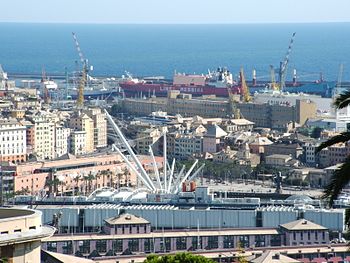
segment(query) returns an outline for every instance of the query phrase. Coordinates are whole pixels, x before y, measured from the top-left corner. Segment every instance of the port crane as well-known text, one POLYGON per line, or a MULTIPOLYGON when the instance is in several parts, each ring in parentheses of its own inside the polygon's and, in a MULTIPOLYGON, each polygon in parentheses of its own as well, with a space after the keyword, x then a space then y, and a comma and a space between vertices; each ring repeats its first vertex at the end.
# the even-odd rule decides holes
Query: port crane
POLYGON ((241 90, 243 97, 243 101, 246 102, 250 102, 252 99, 250 95, 250 93, 248 85, 246 83, 245 77, 244 75, 243 68, 241 68, 240 73, 241 89, 241 90))
POLYGON ((88 68, 88 61, 84 56, 81 50, 80 45, 77 38, 75 33, 73 31, 72 33, 73 37, 78 54, 83 67, 82 72, 81 78, 80 78, 78 91, 77 106, 79 108, 83 108, 84 104, 84 91, 87 80, 88 68))
POLYGON ((270 72, 271 84, 270 88, 273 90, 279 90, 280 88, 278 83, 276 83, 275 75, 275 71, 273 65, 270 65, 270 72))
POLYGON ((289 61, 289 57, 292 50, 293 45, 296 33, 297 32, 294 32, 291 37, 287 52, 286 54, 283 62, 280 62, 279 77, 279 89, 282 90, 285 86, 285 82, 286 72, 289 61))

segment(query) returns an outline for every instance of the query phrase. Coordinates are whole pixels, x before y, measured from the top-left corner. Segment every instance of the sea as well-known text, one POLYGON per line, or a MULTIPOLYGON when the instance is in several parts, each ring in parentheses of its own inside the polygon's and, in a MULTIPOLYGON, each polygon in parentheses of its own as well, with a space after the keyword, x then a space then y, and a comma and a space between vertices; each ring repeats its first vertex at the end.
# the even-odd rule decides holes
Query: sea
POLYGON ((0 63, 8 73, 41 73, 43 69, 49 74, 64 73, 66 67, 69 72, 81 67, 78 54, 72 35, 72 31, 76 34, 83 54, 94 68, 90 75, 103 76, 122 76, 126 71, 136 76, 163 76, 170 78, 176 72, 204 74, 219 67, 226 67, 236 76, 242 66, 247 79, 251 78, 253 69, 256 69, 258 79, 270 79, 270 64, 278 69, 280 61, 284 61, 292 34, 297 32, 289 59, 287 79, 292 79, 292 69, 297 69, 299 80, 318 80, 321 72, 326 80, 332 81, 338 80, 341 75, 342 82, 350 80, 350 23, 287 24, 247 24, 183 25, 147 25, 101 24, 42 24, 20 23, 0 23, 0 63), (343 64, 344 71, 340 74, 340 64, 343 64))

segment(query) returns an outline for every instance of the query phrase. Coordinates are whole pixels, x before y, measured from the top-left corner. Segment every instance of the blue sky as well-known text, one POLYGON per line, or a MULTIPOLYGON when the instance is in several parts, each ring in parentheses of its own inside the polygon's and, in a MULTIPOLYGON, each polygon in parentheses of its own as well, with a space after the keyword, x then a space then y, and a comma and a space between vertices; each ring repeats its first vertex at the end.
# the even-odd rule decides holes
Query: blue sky
POLYGON ((0 22, 48 22, 55 23, 59 22, 68 23, 174 23, 243 23, 318 22, 350 22, 350 0, 122 0, 5 0, 1 2, 0 22))

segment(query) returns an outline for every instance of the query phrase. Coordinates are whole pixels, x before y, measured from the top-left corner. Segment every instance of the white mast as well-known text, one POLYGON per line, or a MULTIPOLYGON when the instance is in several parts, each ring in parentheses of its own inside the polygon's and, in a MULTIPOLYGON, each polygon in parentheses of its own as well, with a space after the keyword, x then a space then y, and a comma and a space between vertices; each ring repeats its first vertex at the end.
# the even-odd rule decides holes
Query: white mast
POLYGON ((115 149, 118 153, 123 159, 129 168, 140 178, 148 189, 153 190, 152 188, 147 181, 136 169, 129 161, 125 155, 124 155, 113 143, 112 148, 115 149))
POLYGON ((104 110, 107 118, 110 122, 112 126, 112 127, 117 134, 121 140, 123 144, 126 148, 131 157, 135 163, 137 167, 140 171, 142 176, 148 183, 155 192, 156 189, 152 181, 149 176, 146 172, 139 160, 136 156, 123 134, 110 115, 107 111, 108 110, 104 110))
POLYGON ((170 177, 167 190, 170 194, 170 190, 172 185, 173 176, 175 165, 175 158, 173 158, 173 160, 171 168, 170 177))
POLYGON ((152 147, 151 148, 151 144, 149 147, 149 151, 151 155, 153 162, 154 170, 156 177, 160 190, 164 189, 162 187, 162 185, 160 179, 160 177, 157 164, 155 160, 155 159, 152 147))
POLYGON ((167 184, 167 149, 166 132, 166 127, 163 127, 163 157, 164 161, 163 170, 164 186, 165 191, 166 190, 167 184))

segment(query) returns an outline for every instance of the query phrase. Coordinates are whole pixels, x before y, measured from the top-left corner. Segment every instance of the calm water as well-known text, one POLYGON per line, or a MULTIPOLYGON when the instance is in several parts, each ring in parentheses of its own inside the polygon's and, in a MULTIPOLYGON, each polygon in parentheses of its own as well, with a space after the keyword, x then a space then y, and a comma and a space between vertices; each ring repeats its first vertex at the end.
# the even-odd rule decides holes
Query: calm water
POLYGON ((256 68, 259 77, 269 78, 269 64, 278 66, 279 62, 285 55, 292 32, 297 32, 293 49, 290 59, 289 74, 287 78, 291 79, 291 71, 295 66, 301 79, 313 80, 318 78, 319 72, 323 72, 327 80, 333 80, 337 79, 340 63, 344 63, 343 80, 350 80, 350 23, 328 24, 236 25, 90 25, 68 24, 12 24, 0 23, 0 62, 7 72, 40 72, 43 67, 49 72, 64 72, 64 66, 71 70, 75 70, 75 62, 78 57, 71 34, 72 30, 77 34, 83 52, 93 66, 95 75, 121 75, 126 70, 138 76, 157 75, 172 76, 174 70, 190 73, 204 73, 219 66, 227 66, 233 72, 238 72, 241 65, 245 69, 247 78, 251 78, 251 69, 256 68))

